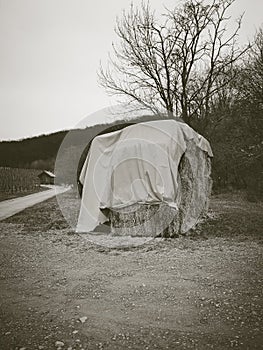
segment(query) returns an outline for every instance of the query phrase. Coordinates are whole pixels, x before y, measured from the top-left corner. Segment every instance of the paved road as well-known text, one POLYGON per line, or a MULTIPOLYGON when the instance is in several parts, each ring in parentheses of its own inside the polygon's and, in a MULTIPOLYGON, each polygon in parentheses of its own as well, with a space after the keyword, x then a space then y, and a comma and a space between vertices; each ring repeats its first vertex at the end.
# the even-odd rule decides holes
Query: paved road
POLYGON ((49 189, 45 191, 29 195, 0 202, 0 221, 5 219, 29 207, 46 200, 58 194, 60 194, 69 190, 70 189, 69 187, 55 186, 47 186, 49 189))

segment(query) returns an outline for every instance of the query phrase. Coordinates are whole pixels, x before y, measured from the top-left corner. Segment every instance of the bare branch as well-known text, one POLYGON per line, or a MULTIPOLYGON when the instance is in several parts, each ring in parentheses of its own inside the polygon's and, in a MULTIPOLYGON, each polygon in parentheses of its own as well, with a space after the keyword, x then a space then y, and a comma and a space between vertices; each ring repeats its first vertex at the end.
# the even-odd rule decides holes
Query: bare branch
POLYGON ((232 74, 223 80, 219 80, 226 72, 230 72, 234 65, 243 55, 247 49, 240 50, 237 45, 237 39, 241 23, 242 17, 238 19, 236 27, 233 32, 229 32, 226 27, 227 23, 232 19, 226 13, 235 0, 213 0, 209 5, 203 0, 186 0, 182 6, 171 10, 165 8, 165 13, 158 22, 155 14, 150 8, 149 3, 142 3, 141 9, 131 5, 129 11, 123 13, 121 18, 117 19, 115 31, 119 41, 118 45, 113 46, 114 60, 110 57, 107 69, 100 68, 98 74, 100 84, 111 94, 125 97, 130 101, 134 100, 143 106, 159 112, 164 110, 169 115, 181 116, 187 123, 196 113, 205 118, 209 115, 209 111, 214 95, 231 82, 232 74))

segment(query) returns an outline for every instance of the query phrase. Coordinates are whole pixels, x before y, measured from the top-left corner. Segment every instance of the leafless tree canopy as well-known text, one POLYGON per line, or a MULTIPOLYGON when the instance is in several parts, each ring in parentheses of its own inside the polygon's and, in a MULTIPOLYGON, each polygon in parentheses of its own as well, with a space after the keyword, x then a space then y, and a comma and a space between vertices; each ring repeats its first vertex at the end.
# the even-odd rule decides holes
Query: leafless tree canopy
POLYGON ((240 86, 242 86, 242 99, 248 99, 255 105, 260 105, 263 109, 263 27, 260 27, 256 35, 255 39, 251 47, 244 59, 243 65, 241 65, 241 73, 239 76, 242 81, 240 81, 240 86))
POLYGON ((241 17, 237 20, 235 29, 231 32, 226 28, 230 18, 226 13, 235 0, 214 0, 208 6, 204 0, 187 0, 182 6, 172 10, 166 9, 164 13, 159 20, 148 4, 143 3, 140 9, 131 5, 129 11, 123 13, 122 17, 116 21, 116 33, 119 39, 119 43, 113 46, 113 55, 109 60, 107 68, 101 67, 98 75, 100 83, 111 94, 126 97, 126 101, 135 101, 157 113, 164 113, 183 118, 187 123, 193 116, 206 117, 209 112, 211 98, 234 77, 229 73, 234 62, 245 52, 237 48, 236 41, 241 23, 241 17))

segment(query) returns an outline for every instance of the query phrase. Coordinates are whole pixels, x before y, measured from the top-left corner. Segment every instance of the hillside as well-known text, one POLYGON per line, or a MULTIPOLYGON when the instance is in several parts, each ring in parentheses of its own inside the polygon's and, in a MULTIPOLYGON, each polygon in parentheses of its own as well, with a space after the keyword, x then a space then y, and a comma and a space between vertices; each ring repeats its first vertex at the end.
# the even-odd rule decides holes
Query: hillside
MULTIPOLYGON (((217 191, 233 189, 246 189, 248 193, 248 197, 253 200, 263 198, 262 168, 262 144, 259 142, 254 129, 248 128, 246 121, 241 118, 239 113, 227 117, 216 129, 211 132, 205 132, 200 130, 200 125, 193 125, 194 129, 205 136, 210 142, 214 155, 212 170, 213 184, 213 188, 217 191)), ((0 167, 30 168, 37 169, 44 169, 54 171, 55 163, 57 155, 63 140, 68 141, 63 143, 63 157, 60 157, 60 169, 57 174, 61 181, 67 183, 72 183, 72 179, 76 179, 78 170, 82 163, 85 157, 83 151, 93 137, 109 128, 111 131, 120 124, 158 119, 158 116, 138 116, 130 119, 125 114, 122 119, 104 124, 100 124, 84 128, 58 132, 46 135, 15 141, 4 141, 0 142, 0 167)))
MULTIPOLYGON (((67 130, 45 135, 13 141, 4 141, 0 142, 0 167, 9 167, 28 168, 54 170, 54 165, 58 150, 65 136, 70 132, 71 135, 69 147, 74 147, 86 142, 88 145, 89 140, 102 131, 117 124, 122 124, 127 122, 127 119, 118 119, 120 120, 104 124, 100 124, 88 127, 83 129, 67 130)), ((136 122, 156 119, 159 117, 149 116, 139 116, 133 121, 136 122)))
MULTIPOLYGON (((68 131, 62 131, 47 135, 43 135, 36 137, 15 141, 4 141, 0 142, 0 166, 16 167, 23 168, 27 168, 46 169, 53 170, 56 155, 61 143, 66 135, 68 131)), ((75 130, 74 133, 81 135, 82 130, 75 130)))

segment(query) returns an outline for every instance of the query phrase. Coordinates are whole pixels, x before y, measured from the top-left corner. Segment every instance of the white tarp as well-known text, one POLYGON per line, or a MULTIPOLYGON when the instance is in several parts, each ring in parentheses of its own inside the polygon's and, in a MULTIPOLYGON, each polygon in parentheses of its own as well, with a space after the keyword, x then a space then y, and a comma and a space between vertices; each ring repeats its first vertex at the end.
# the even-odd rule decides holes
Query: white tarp
POLYGON ((178 186, 177 179, 179 162, 186 149, 186 141, 193 140, 198 147, 212 157, 212 153, 209 142, 187 125, 173 120, 159 120, 131 125, 121 130, 95 137, 92 143, 80 175, 80 181, 83 185, 82 199, 77 228, 77 232, 90 232, 98 225, 109 219, 100 210, 104 208, 115 209, 122 208, 137 203, 166 203, 173 207, 177 208, 177 190, 178 186))

